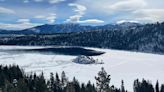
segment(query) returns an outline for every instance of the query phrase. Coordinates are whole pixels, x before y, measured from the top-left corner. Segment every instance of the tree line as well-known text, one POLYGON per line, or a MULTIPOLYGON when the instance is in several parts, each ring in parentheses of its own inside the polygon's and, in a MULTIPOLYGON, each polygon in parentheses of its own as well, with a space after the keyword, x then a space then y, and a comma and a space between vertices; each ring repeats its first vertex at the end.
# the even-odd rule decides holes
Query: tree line
MULTIPOLYGON (((42 73, 39 75, 35 74, 37 73, 32 74, 28 74, 26 73, 21 69, 20 69, 18 65, 12 65, 6 66, 0 65, 0 92, 129 92, 125 89, 124 85, 124 81, 122 79, 120 88, 116 88, 114 85, 110 85, 110 79, 111 81, 110 75, 108 75, 104 68, 100 69, 102 70, 98 72, 97 76, 95 76, 96 84, 94 84, 89 81, 87 82, 89 83, 80 83, 74 76, 73 80, 70 81, 63 70, 60 76, 58 73, 54 74, 55 73, 50 73, 50 78, 45 80, 44 73, 42 73)), ((137 79, 136 81, 135 79, 133 86, 134 92, 164 92, 164 85, 163 83, 160 87, 158 80, 154 88, 150 81, 144 80, 140 81, 137 79)))

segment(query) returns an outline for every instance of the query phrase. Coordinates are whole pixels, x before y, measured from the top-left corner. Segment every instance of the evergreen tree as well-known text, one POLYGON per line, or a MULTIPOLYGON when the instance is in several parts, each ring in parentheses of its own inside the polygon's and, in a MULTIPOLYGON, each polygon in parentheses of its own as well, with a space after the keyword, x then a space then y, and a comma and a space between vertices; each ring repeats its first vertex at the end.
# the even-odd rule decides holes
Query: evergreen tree
POLYGON ((141 84, 140 83, 138 79, 134 81, 133 88, 134 92, 141 92, 139 88, 141 84))
POLYGON ((124 81, 122 79, 121 84, 121 92, 126 92, 124 86, 124 81))
POLYGON ((95 85, 92 85, 90 81, 89 81, 86 86, 86 91, 84 92, 96 92, 96 90, 94 86, 95 85))
POLYGON ((30 92, 29 88, 26 82, 25 83, 25 79, 20 79, 18 82, 17 91, 15 92, 30 92))
POLYGON ((95 77, 96 81, 97 88, 98 92, 107 92, 107 91, 109 88, 110 79, 110 75, 107 74, 103 67, 102 66, 101 71, 98 72, 98 77, 95 77))
POLYGON ((80 92, 86 92, 86 88, 84 83, 82 83, 81 86, 80 92))
POLYGON ((13 89, 14 91, 14 86, 7 80, 5 80, 5 84, 3 90, 3 92, 12 92, 13 89))
POLYGON ((41 75, 37 77, 36 84, 36 91, 39 92, 46 92, 47 91, 47 87, 44 77, 43 73, 41 73, 41 75))
POLYGON ((68 80, 66 76, 64 70, 61 75, 61 86, 63 90, 64 88, 65 87, 66 87, 68 80))
POLYGON ((61 92, 61 85, 60 82, 61 84, 58 73, 56 73, 55 84, 55 88, 56 92, 61 92))
POLYGON ((162 84, 161 87, 160 92, 164 92, 164 84, 162 84))
MULTIPOLYGON (((75 90, 75 86, 74 83, 70 82, 69 82, 66 87, 66 92, 78 92, 75 90)), ((80 91, 79 90, 79 92, 80 92, 80 91)))
POLYGON ((156 92, 159 92, 159 84, 157 80, 155 88, 156 92))
POLYGON ((134 92, 154 92, 154 90, 153 86, 150 82, 143 79, 142 82, 139 82, 137 79, 134 83, 134 92))
POLYGON ((51 85, 51 84, 50 80, 48 80, 46 86, 47 84, 47 88, 48 92, 52 92, 51 85))
POLYGON ((73 82, 72 82, 74 86, 75 92, 80 92, 80 85, 78 81, 79 80, 76 80, 75 76, 73 79, 73 82))
POLYGON ((49 89, 51 92, 55 92, 53 91, 55 87, 54 86, 55 82, 54 75, 53 73, 50 73, 50 78, 49 89))

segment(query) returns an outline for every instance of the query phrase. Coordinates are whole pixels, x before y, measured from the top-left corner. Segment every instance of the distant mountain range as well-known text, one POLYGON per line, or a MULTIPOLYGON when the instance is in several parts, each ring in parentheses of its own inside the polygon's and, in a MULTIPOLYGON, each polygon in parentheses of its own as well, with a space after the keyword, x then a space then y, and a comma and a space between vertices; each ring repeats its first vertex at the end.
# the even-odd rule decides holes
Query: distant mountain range
POLYGON ((73 23, 67 24, 63 24, 47 25, 49 24, 38 26, 31 28, 23 30, 11 30, 13 31, 7 30, 0 30, 0 34, 46 34, 61 33, 79 32, 85 31, 98 30, 116 30, 120 29, 120 30, 124 29, 122 30, 129 28, 136 27, 142 24, 135 23, 125 22, 126 23, 118 24, 109 24, 101 26, 86 26, 78 24, 71 24, 73 23))

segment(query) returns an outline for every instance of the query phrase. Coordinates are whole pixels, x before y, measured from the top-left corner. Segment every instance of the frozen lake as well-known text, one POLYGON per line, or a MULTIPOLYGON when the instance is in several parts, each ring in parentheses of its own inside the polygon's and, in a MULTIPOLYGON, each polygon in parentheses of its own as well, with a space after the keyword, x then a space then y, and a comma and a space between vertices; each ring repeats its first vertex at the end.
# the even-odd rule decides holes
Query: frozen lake
POLYGON ((111 75, 111 83, 110 85, 114 84, 116 87, 120 87, 121 83, 121 80, 124 80, 126 88, 131 91, 133 90, 133 81, 138 78, 140 79, 144 78, 148 80, 152 80, 151 81, 154 85, 158 79, 160 83, 164 83, 164 55, 151 54, 134 52, 122 51, 106 49, 90 48, 85 48, 86 50, 90 49, 89 52, 91 49, 91 52, 96 50, 96 54, 98 52, 104 52, 106 53, 94 56, 92 57, 99 60, 103 60, 104 64, 96 64, 86 65, 74 63, 72 61, 78 54, 74 55, 68 54, 65 55, 61 53, 59 54, 48 52, 44 53, 43 48, 52 48, 50 47, 42 47, 22 46, 0 46, 0 64, 6 65, 13 64, 17 64, 22 68, 28 73, 33 72, 39 73, 43 71, 45 74, 46 78, 49 78, 50 72, 56 73, 56 72, 60 73, 63 71, 65 71, 70 80, 75 76, 80 82, 88 82, 88 80, 90 80, 95 83, 94 76, 96 76, 101 67, 104 67, 107 72, 111 75), (33 51, 30 50, 35 50, 33 51))

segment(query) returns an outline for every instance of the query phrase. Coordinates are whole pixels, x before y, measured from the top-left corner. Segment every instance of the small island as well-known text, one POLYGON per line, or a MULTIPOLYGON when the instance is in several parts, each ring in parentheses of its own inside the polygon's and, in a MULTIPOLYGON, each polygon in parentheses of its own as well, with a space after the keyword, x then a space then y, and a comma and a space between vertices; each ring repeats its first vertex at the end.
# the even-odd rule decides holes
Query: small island
POLYGON ((103 62, 98 60, 99 59, 95 59, 90 56, 87 56, 81 55, 77 57, 72 61, 79 64, 105 64, 103 62))

